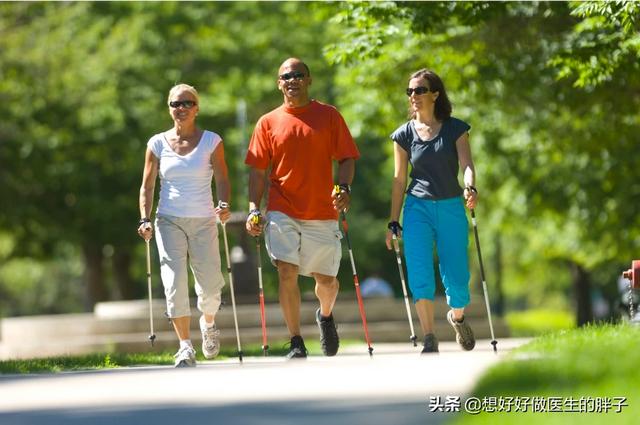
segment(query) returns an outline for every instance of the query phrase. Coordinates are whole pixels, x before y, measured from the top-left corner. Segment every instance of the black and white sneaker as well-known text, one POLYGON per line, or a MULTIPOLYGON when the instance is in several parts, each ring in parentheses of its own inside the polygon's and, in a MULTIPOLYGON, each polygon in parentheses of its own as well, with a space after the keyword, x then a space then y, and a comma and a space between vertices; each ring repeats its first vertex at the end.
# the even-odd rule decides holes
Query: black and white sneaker
POLYGON ((453 314, 453 310, 449 310, 447 314, 447 320, 456 332, 456 340, 463 350, 467 351, 471 351, 475 346, 475 338, 473 332, 471 328, 463 317, 462 321, 455 320, 453 314))
POLYGON ((304 344, 303 338, 298 335, 291 337, 290 344, 290 350, 286 357, 288 360, 295 359, 302 359, 307 357, 307 350, 304 344))
POLYGON ((325 317, 321 316, 319 308, 316 312, 316 321, 320 330, 320 338, 321 348, 325 356, 334 356, 337 354, 339 346, 339 338, 333 316, 325 317))

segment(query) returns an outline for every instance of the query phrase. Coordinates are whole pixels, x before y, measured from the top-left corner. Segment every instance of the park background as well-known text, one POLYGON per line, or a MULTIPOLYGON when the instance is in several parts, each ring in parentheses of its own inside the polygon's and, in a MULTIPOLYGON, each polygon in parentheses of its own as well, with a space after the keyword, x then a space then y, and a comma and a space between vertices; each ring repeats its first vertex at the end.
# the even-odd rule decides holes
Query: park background
MULTIPOLYGON (((363 156, 357 163, 349 231, 360 278, 379 273, 401 294, 394 254, 384 247, 393 166, 390 133, 408 117, 405 89, 410 73, 425 66, 442 75, 454 106, 454 115, 472 124, 471 140, 480 197, 476 211, 492 304, 497 314, 536 310, 565 313, 577 325, 620 316, 618 277, 640 250, 639 224, 640 168, 636 157, 640 122, 640 4, 630 2, 87 2, 1 2, 0 9, 0 311, 2 317, 88 311, 99 301, 146 297, 145 245, 137 235, 138 197, 146 142, 151 135, 172 126, 165 101, 169 88, 180 81, 194 85, 201 94, 199 125, 223 135, 232 185, 232 209, 243 215, 247 208, 247 170, 243 162, 249 137, 257 118, 283 101, 276 87, 277 67, 289 56, 301 57, 311 68, 313 98, 336 105, 346 120, 363 156)), ((264 267, 267 297, 275 301, 277 285, 273 267, 264 267)), ((346 254, 339 275, 343 292, 354 291, 346 254)), ((482 296, 478 266, 470 239, 473 293, 482 296)), ((154 258, 154 297, 163 298, 156 262, 154 258)), ((232 244, 239 244, 244 236, 239 228, 231 234, 232 244)), ((311 280, 304 280, 303 290, 312 291, 311 280)), ((554 320, 548 313, 536 322, 554 320)))

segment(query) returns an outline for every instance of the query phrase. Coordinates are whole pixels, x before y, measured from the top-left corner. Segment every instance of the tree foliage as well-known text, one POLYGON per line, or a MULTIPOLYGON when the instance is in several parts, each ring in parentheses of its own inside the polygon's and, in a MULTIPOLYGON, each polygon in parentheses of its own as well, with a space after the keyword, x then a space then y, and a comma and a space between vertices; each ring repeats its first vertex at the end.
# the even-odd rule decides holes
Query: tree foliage
POLYGON ((579 23, 567 34, 561 50, 551 60, 551 64, 558 68, 558 77, 573 79, 575 88, 592 88, 611 81, 615 78, 623 78, 633 73, 637 74, 640 69, 640 3, 629 1, 615 1, 613 2, 574 2, 571 6, 571 14, 579 19, 579 23))

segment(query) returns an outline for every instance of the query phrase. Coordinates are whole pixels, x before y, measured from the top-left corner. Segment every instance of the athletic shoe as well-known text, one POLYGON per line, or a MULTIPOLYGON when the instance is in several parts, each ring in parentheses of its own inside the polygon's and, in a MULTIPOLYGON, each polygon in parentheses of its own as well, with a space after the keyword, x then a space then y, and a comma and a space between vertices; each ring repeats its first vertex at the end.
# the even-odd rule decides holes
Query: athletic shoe
POLYGON ((298 335, 291 337, 290 344, 290 350, 286 357, 288 360, 295 359, 301 359, 307 357, 307 350, 304 344, 303 338, 298 335))
POLYGON ((469 325, 465 321, 464 316, 462 321, 458 321, 454 319, 453 314, 453 310, 449 310, 447 313, 447 319, 456 332, 456 339, 457 343, 461 346, 463 350, 470 351, 474 348, 475 344, 475 340, 473 332, 469 325))
POLYGON ((183 347, 178 350, 178 352, 174 355, 175 359, 175 368, 193 367, 197 366, 196 365, 196 354, 195 350, 191 347, 183 347))
POLYGON ((439 352, 438 347, 438 341, 436 337, 433 333, 429 333, 424 336, 423 348, 421 352, 421 354, 433 353, 437 353, 439 352))
POLYGON ((220 350, 220 343, 219 338, 220 332, 215 325, 210 328, 207 327, 204 315, 202 315, 199 322, 202 335, 202 351, 206 359, 212 359, 218 355, 220 350))
POLYGON ((339 338, 334 320, 332 314, 327 318, 321 316, 319 308, 316 312, 316 321, 320 330, 320 338, 321 348, 325 356, 335 356, 339 347, 339 338))

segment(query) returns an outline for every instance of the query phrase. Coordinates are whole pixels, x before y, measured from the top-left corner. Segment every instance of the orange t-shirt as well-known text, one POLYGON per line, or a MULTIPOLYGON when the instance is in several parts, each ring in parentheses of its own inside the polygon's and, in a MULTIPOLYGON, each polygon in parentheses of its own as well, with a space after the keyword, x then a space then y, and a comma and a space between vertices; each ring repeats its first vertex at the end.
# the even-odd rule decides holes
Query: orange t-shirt
POLYGON ((269 191, 267 209, 284 213, 293 218, 308 220, 337 220, 337 213, 333 208, 331 195, 333 188, 333 161, 359 157, 359 152, 343 118, 335 107, 314 100, 302 107, 294 108, 282 106, 262 116, 257 123, 250 142, 245 162, 249 166, 263 170, 271 166, 269 191))

